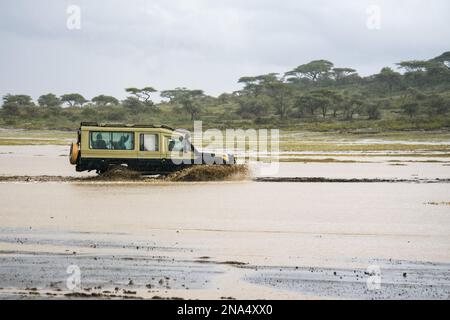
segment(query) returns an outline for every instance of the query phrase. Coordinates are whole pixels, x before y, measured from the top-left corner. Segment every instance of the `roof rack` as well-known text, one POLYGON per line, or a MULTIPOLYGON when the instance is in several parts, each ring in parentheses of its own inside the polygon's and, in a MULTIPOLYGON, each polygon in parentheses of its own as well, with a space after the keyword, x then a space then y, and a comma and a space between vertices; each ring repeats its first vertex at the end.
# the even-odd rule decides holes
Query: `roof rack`
POLYGON ((162 125, 144 124, 130 124, 116 123, 118 124, 112 123, 106 123, 90 122, 82 122, 81 121, 80 126, 102 127, 123 127, 144 128, 162 128, 167 129, 172 131, 176 131, 173 128, 166 125, 162 125))
POLYGON ((80 126, 98 126, 98 123, 96 122, 82 122, 81 121, 80 126))

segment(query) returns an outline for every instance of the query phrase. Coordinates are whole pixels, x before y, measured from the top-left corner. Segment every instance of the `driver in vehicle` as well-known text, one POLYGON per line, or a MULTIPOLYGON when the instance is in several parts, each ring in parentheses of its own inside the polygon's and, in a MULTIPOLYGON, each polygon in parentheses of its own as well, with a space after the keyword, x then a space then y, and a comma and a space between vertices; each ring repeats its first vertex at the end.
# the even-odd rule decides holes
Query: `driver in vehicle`
POLYGON ((106 142, 104 141, 101 133, 98 133, 96 136, 96 141, 95 139, 94 145, 96 149, 107 149, 106 142))

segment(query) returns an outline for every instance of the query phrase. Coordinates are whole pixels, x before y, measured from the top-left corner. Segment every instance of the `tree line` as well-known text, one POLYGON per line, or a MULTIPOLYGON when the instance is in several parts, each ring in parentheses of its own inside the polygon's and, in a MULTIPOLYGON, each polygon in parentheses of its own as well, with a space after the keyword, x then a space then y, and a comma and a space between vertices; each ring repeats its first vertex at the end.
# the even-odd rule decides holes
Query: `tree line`
POLYGON ((428 60, 403 61, 396 64, 398 71, 388 67, 383 67, 379 73, 363 77, 355 69, 347 67, 337 67, 329 60, 315 60, 298 66, 283 73, 272 73, 261 75, 240 77, 237 82, 242 85, 242 89, 229 93, 223 93, 217 97, 207 96, 203 90, 197 89, 178 88, 159 91, 150 86, 142 88, 131 87, 124 89, 128 95, 122 102, 112 96, 101 94, 89 100, 79 93, 71 93, 58 96, 52 93, 43 94, 34 102, 30 96, 21 94, 8 94, 4 96, 0 116, 4 125, 19 126, 25 122, 44 127, 60 124, 64 127, 71 127, 70 123, 84 120, 107 121, 129 121, 138 122, 144 121, 170 123, 200 119, 217 123, 225 120, 232 124, 244 121, 257 124, 286 123, 300 123, 304 121, 351 121, 355 119, 363 119, 369 121, 388 119, 418 120, 423 118, 442 117, 447 118, 450 107, 450 52, 446 52, 436 57, 428 60), (158 104, 153 101, 157 93, 163 99, 158 104))

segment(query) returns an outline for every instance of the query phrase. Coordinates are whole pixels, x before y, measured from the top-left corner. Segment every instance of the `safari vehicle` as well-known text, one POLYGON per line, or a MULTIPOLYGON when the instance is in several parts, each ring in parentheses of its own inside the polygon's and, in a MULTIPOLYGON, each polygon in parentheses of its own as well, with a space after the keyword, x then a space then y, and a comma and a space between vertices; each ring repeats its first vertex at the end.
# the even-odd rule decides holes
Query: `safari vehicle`
POLYGON ((167 126, 111 124, 99 124, 95 122, 81 122, 77 135, 77 142, 72 143, 70 150, 70 163, 76 166, 76 171, 89 171, 94 170, 98 173, 102 173, 114 166, 125 166, 133 170, 148 174, 164 174, 197 164, 235 164, 235 157, 231 154, 219 154, 198 151, 190 142, 186 135, 167 126))

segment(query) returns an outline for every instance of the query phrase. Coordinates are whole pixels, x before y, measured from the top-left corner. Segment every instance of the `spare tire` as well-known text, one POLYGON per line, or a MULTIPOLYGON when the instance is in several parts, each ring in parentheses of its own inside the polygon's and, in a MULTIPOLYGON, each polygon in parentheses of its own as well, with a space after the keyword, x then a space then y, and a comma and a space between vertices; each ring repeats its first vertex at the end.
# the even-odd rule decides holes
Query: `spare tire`
POLYGON ((80 151, 79 149, 79 145, 75 142, 71 144, 70 151, 69 159, 71 164, 76 164, 79 156, 80 151))

